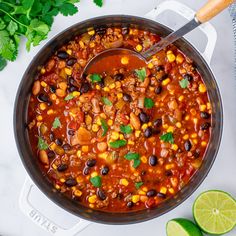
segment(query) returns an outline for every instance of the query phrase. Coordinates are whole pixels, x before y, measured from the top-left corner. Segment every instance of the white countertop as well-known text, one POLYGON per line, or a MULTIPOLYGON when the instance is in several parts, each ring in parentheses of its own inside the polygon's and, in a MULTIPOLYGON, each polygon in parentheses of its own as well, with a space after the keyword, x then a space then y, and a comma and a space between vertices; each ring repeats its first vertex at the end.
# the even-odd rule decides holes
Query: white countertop
MULTIPOLYGON (((173 218, 180 217, 192 218, 191 209, 194 200, 199 193, 205 190, 212 189, 221 189, 231 193, 236 198, 236 183, 235 178, 236 156, 236 127, 235 123, 236 111, 236 82, 233 77, 233 41, 231 20, 227 11, 226 11, 212 21, 212 23, 217 30, 218 36, 217 46, 212 60, 211 67, 215 75, 220 88, 223 100, 224 112, 224 131, 220 149, 215 163, 208 176, 195 193, 187 200, 175 209, 161 217, 150 221, 134 225, 120 226, 114 226, 98 224, 92 224, 77 235, 83 236, 98 235, 108 236, 113 235, 133 235, 142 236, 146 234, 161 236, 165 236, 165 226, 167 221, 173 218)), ((47 41, 46 39, 40 46, 32 49, 30 53, 27 53, 22 44, 17 62, 11 63, 0 73, 0 106, 1 110, 0 119, 0 210, 1 217, 0 224, 0 235, 13 236, 27 236, 31 235, 38 236, 46 236, 51 235, 33 223, 20 211, 18 202, 21 189, 27 174, 21 162, 17 151, 13 134, 13 105, 18 85, 26 68, 34 56, 47 41)), ((64 18, 62 15, 57 17, 48 38, 50 38, 69 26, 75 23, 85 19, 101 15, 114 14, 126 14, 143 16, 162 1, 154 0, 104 0, 105 4, 103 8, 99 8, 94 5, 91 0, 84 1, 79 4, 79 13, 72 17, 64 18)), ((70 227, 77 221, 76 217, 62 210, 57 207, 41 193, 36 188, 32 195, 32 201, 40 205, 41 210, 58 223, 70 227)), ((205 1, 201 0, 197 1, 193 0, 180 0, 195 10, 205 1)), ((180 26, 179 21, 174 21, 172 18, 164 17, 161 20, 175 27, 180 26)), ((236 234, 236 229, 227 235, 232 236, 236 234)), ((192 38, 196 39, 195 34, 192 34, 192 38)))

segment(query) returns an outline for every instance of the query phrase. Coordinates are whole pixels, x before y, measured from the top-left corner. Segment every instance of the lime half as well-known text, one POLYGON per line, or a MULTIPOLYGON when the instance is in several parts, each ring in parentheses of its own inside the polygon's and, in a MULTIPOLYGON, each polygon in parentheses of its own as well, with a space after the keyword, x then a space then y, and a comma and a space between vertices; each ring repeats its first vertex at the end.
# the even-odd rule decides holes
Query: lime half
POLYGON ((202 234, 200 230, 192 221, 186 219, 180 218, 176 218, 178 219, 173 219, 168 222, 167 225, 166 229, 167 233, 167 236, 202 236, 202 234))
POLYGON ((205 232, 209 234, 213 234, 218 235, 226 233, 233 229, 236 223, 236 202, 229 194, 222 191, 216 190, 210 190, 199 195, 195 201, 193 207, 193 214, 196 222, 201 229, 205 232))

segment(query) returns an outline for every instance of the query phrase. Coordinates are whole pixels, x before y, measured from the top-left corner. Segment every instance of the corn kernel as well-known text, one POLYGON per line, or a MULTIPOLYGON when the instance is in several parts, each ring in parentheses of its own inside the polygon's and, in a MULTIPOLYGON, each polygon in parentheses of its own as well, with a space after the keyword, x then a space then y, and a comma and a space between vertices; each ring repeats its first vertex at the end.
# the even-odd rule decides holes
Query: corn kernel
POLYGON ((206 92, 206 88, 204 84, 202 83, 200 83, 198 90, 199 88, 199 92, 204 93, 206 92))
POLYGON ((181 128, 182 126, 180 122, 177 122, 176 125, 177 128, 181 128))
POLYGON ((126 186, 128 186, 129 183, 127 179, 123 178, 124 179, 120 179, 120 184, 126 186))
POLYGON ((167 130, 167 132, 172 132, 173 134, 174 130, 174 127, 173 126, 169 126, 167 130))
POLYGON ((43 81, 41 82, 41 86, 45 88, 46 86, 47 88, 47 83, 43 81))
POLYGON ((205 105, 200 105, 200 111, 202 112, 206 110, 207 106, 205 105))
POLYGON ((113 120, 109 119, 107 123, 110 127, 111 126, 113 125, 113 120))
POLYGON ((111 139, 116 140, 120 139, 119 138, 119 133, 114 131, 113 133, 112 131, 111 138, 111 139))
POLYGON ((124 96, 123 95, 122 93, 118 93, 117 96, 118 99, 120 99, 124 96))
POLYGON ((40 103, 39 106, 40 110, 42 110, 42 111, 46 109, 47 107, 48 106, 44 103, 40 103))
POLYGON ((160 193, 165 194, 166 194, 167 190, 167 188, 163 186, 163 187, 160 188, 160 193))
POLYGON ((138 137, 136 138, 140 137, 141 131, 140 130, 136 130, 135 133, 135 137, 138 137))
POLYGON ((73 97, 76 97, 80 95, 80 92, 76 91, 75 91, 73 92, 72 93, 73 97))
POLYGON ((139 195, 145 195, 147 194, 143 191, 139 189, 138 192, 139 195))
POLYGON ((43 119, 41 115, 39 115, 36 117, 37 121, 42 121, 42 119, 43 119))
POLYGON ((97 196, 95 195, 93 195, 88 198, 89 203, 95 203, 97 199, 97 196))
POLYGON ((95 171, 91 173, 91 176, 92 178, 98 176, 98 173, 95 171))
POLYGON ((108 157, 108 153, 106 152, 102 153, 99 153, 98 156, 99 158, 106 159, 108 157))
POLYGON ((172 188, 170 188, 168 189, 169 193, 174 194, 175 192, 176 191, 172 188))
POLYGON ((141 128, 143 129, 141 130, 144 130, 148 128, 148 124, 144 123, 146 124, 143 124, 141 128))
POLYGON ((40 73, 43 74, 46 72, 45 68, 41 68, 40 73))
POLYGON ((210 110, 211 109, 211 105, 208 101, 207 105, 207 109, 210 110))
POLYGON ((126 65, 129 63, 129 58, 125 56, 121 58, 121 64, 126 65))
POLYGON ((97 85, 94 87, 98 90, 100 90, 102 88, 98 85, 97 85))
POLYGON ((89 204, 90 209, 91 208, 94 208, 96 206, 93 204, 89 204))
POLYGON ((177 151, 178 149, 178 145, 176 144, 172 144, 171 147, 172 150, 177 151))
POLYGON ((145 156, 143 156, 140 158, 143 163, 147 163, 147 157, 145 156))
POLYGON ((162 81, 162 85, 165 86, 170 83, 170 78, 168 78, 162 81))
POLYGON ((105 113, 101 113, 100 116, 101 118, 106 119, 107 117, 105 113))
POLYGON ((123 140, 124 139, 124 135, 122 134, 120 134, 119 137, 120 140, 123 140))
POLYGON ((152 69, 154 67, 153 63, 149 63, 148 66, 149 69, 152 69))
POLYGON ((169 53, 168 55, 167 53, 167 58, 170 63, 175 61, 176 59, 175 55, 173 53, 169 53))
POLYGON ((74 192, 73 190, 73 194, 77 197, 80 197, 82 194, 83 193, 79 190, 75 190, 74 192))
POLYGON ((112 83, 109 85, 109 89, 114 89, 115 87, 115 83, 112 83))
POLYGON ((66 74, 70 76, 72 74, 72 70, 70 68, 66 68, 64 69, 66 74))
POLYGON ((83 182, 83 177, 82 176, 78 176, 76 179, 77 182, 79 183, 83 182))
POLYGON ((57 169, 57 165, 54 163, 53 165, 52 163, 52 168, 55 169, 57 169))
POLYGON ((133 141, 129 140, 128 141, 128 145, 134 145, 135 143, 133 141))
POLYGON ((83 41, 79 41, 79 44, 81 48, 84 48, 85 46, 83 41))
POLYGON ((137 203, 140 199, 140 196, 138 195, 133 195, 131 199, 133 203, 137 203))
POLYGON ((169 170, 175 167, 175 164, 173 163, 171 164, 166 164, 165 167, 166 170, 169 170))
POLYGON ((155 89, 155 88, 150 86, 149 85, 149 89, 152 93, 155 89))
POLYGON ((167 124, 163 124, 163 128, 166 129, 168 129, 169 126, 167 124))
POLYGON ((92 126, 92 130, 93 132, 97 132, 99 130, 99 126, 97 124, 93 124, 92 126))
POLYGON ((193 133, 192 135, 191 133, 191 138, 196 138, 197 137, 197 133, 193 133))
POLYGON ((195 124, 199 123, 198 122, 198 119, 197 118, 193 118, 194 125, 195 124))
POLYGON ((186 115, 185 118, 186 121, 188 121, 190 117, 188 116, 190 115, 186 115))
POLYGON ((183 136, 183 139, 186 140, 189 138, 189 135, 187 134, 183 136))
POLYGON ((148 126, 152 126, 152 122, 148 122, 148 126))
POLYGON ((176 57, 176 62, 179 64, 183 63, 184 59, 184 57, 180 54, 179 53, 176 57))
POLYGON ((93 42, 92 41, 89 45, 91 49, 92 48, 95 47, 95 43, 93 42))
POLYGON ((47 115, 50 115, 54 113, 55 112, 51 109, 50 108, 47 112, 47 115))
POLYGON ((88 152, 89 148, 88 146, 82 146, 82 148, 81 148, 83 152, 88 152))
POLYGON ((115 82, 116 88, 120 88, 121 86, 121 82, 117 81, 115 82))
POLYGON ((66 181, 64 178, 60 178, 60 182, 63 183, 66 181))
POLYGON ((95 34, 95 30, 89 30, 88 33, 91 37, 92 36, 95 34))
POLYGON ((179 69, 180 74, 183 74, 181 75, 186 74, 187 70, 186 72, 186 69, 182 68, 179 69))
POLYGON ((203 141, 201 142, 201 146, 206 147, 207 146, 207 142, 203 141))
POLYGON ((142 45, 138 44, 136 47, 136 49, 138 52, 142 51, 143 48, 142 45))
POLYGON ((142 189, 145 193, 146 192, 148 191, 147 187, 142 187, 142 189))
POLYGON ((55 188, 58 190, 61 188, 58 184, 55 184, 55 188))
POLYGON ((66 90, 67 88, 67 83, 65 82, 60 82, 59 84, 59 88, 63 90, 66 90))
POLYGON ((107 87, 105 87, 102 89, 106 92, 109 92, 111 90, 107 87))
POLYGON ((184 97, 182 94, 178 99, 180 102, 183 101, 184 97))
POLYGON ((52 100, 56 100, 57 98, 56 94, 51 94, 51 98, 52 100))
POLYGON ((68 49, 66 50, 67 54, 71 55, 72 54, 72 50, 70 49, 68 49))
POLYGON ((81 157, 81 153, 82 154, 81 150, 78 150, 76 154, 77 154, 77 157, 81 157))

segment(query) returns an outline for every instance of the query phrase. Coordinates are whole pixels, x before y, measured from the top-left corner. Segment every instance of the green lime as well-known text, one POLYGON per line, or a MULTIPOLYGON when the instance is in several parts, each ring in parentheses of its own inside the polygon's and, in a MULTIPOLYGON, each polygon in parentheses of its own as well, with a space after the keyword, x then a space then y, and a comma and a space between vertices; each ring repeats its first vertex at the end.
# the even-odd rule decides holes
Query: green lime
POLYGON ((236 201, 227 193, 222 191, 216 190, 212 190, 201 193, 195 201, 193 207, 193 214, 196 222, 201 229, 205 232, 209 234, 213 234, 218 235, 226 233, 233 229, 236 224, 236 201))
POLYGON ((168 222, 166 227, 167 235, 168 236, 203 236, 203 235, 200 230, 192 221, 186 219, 180 218, 176 218, 178 219, 173 219, 168 222))

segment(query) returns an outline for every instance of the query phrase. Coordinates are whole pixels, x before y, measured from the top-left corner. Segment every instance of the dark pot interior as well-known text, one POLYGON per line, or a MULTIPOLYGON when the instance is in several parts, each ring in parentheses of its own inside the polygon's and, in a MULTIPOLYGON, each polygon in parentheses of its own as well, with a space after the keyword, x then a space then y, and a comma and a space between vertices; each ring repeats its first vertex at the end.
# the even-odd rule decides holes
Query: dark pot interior
POLYGON ((106 16, 90 19, 74 25, 61 33, 48 42, 39 52, 32 61, 28 67, 23 77, 19 87, 15 102, 14 117, 14 129, 16 142, 21 159, 28 173, 39 188, 45 195, 55 203, 67 211, 84 219, 101 223, 112 224, 127 224, 145 221, 159 216, 169 211, 177 206, 189 197, 197 188, 205 178, 214 162, 219 147, 222 134, 222 125, 223 121, 222 112, 222 105, 219 90, 213 75, 207 64, 195 48, 182 38, 174 44, 178 47, 188 56, 193 59, 206 84, 212 106, 212 133, 209 145, 202 165, 187 185, 172 198, 159 205, 159 207, 154 209, 148 209, 124 213, 114 213, 101 211, 88 208, 68 198, 64 195, 57 192, 47 178, 43 175, 35 158, 32 152, 27 131, 27 109, 32 85, 39 69, 57 49, 70 40, 76 35, 86 32, 89 27, 98 27, 103 26, 107 27, 112 26, 126 26, 135 27, 151 31, 163 36, 169 34, 171 30, 157 22, 138 17, 118 15, 119 16, 106 16))

